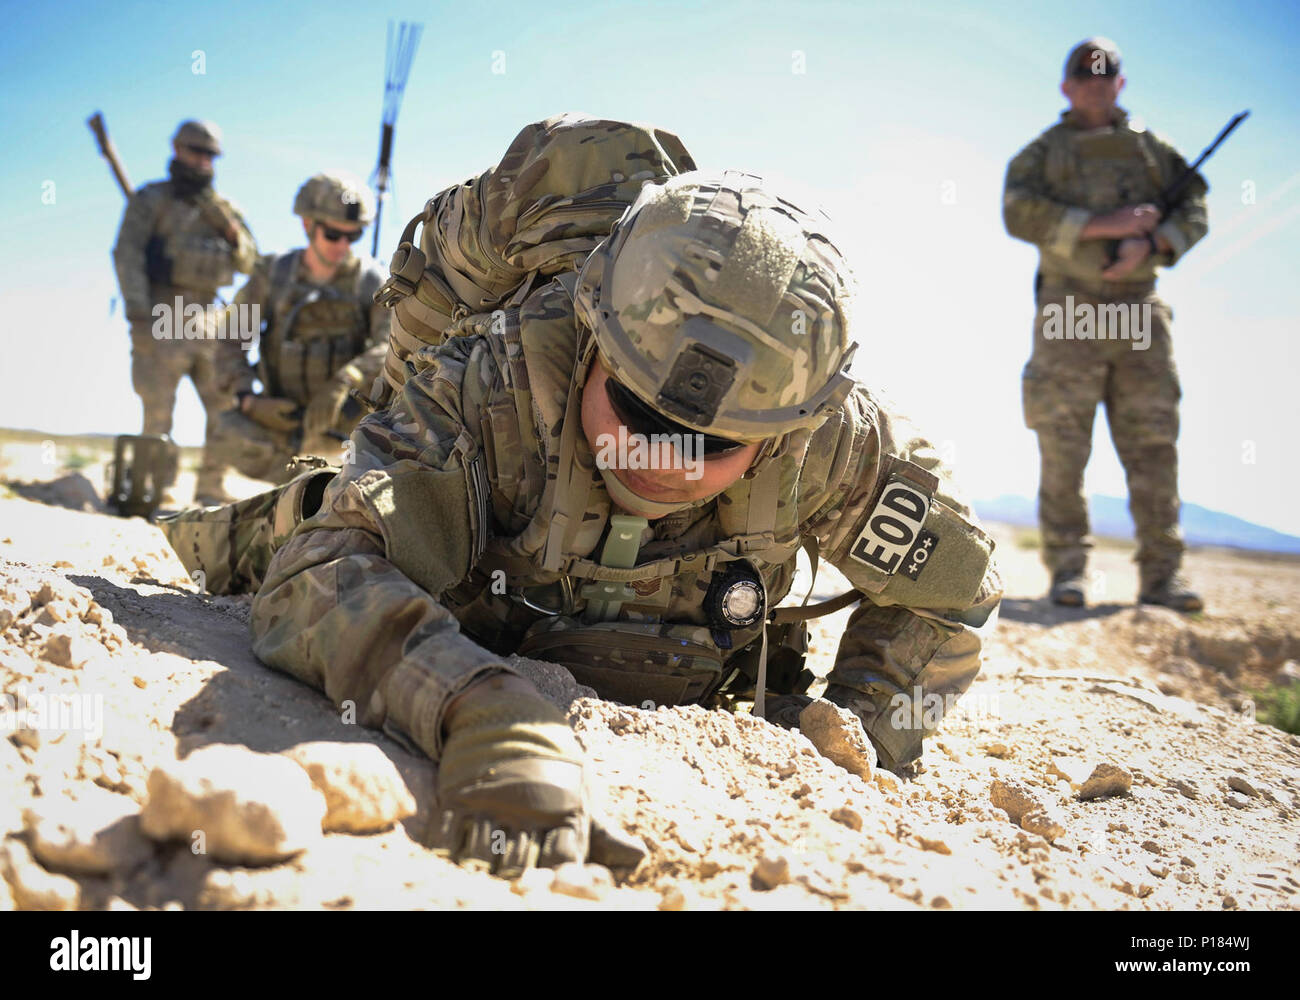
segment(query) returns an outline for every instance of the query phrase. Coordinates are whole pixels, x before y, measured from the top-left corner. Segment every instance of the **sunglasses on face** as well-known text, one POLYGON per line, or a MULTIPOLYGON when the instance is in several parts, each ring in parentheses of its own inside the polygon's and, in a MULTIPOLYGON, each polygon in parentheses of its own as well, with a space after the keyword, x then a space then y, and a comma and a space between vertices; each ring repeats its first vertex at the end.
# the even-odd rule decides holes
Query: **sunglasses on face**
POLYGON ((725 455, 746 447, 745 443, 699 432, 666 417, 646 404, 637 396, 612 377, 608 377, 606 383, 606 393, 612 408, 622 424, 632 432, 649 436, 653 434, 668 435, 696 436, 702 441, 701 454, 710 457, 725 455))
POLYGON ((210 149, 193 145, 186 144, 184 147, 188 152, 196 156, 212 159, 219 155, 210 149))
POLYGON ((342 240, 346 240, 350 243, 354 243, 361 239, 364 229, 352 230, 339 230, 319 222, 318 229, 326 240, 332 242, 336 242, 342 240))

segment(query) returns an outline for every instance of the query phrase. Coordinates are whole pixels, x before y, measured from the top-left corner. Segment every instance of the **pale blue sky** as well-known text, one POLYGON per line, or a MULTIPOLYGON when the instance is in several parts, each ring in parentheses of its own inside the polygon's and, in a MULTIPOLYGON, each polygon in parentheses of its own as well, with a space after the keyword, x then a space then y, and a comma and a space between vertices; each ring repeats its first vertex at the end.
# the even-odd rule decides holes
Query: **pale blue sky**
MULTIPOLYGON (((1211 233, 1161 284, 1175 312, 1175 348, 1184 387, 1181 480, 1184 499, 1300 534, 1297 460, 1300 225, 1300 74, 1293 55, 1300 38, 1296 3, 1116 3, 1078 4, 846 3, 585 4, 391 4, 372 17, 344 3, 264 5, 242 2, 6 5, 0 48, 0 171, 5 239, 0 242, 0 295, 6 320, 0 424, 62 431, 138 431, 141 410, 129 382, 129 348, 109 255, 124 204, 83 121, 101 109, 135 185, 163 176, 174 126, 185 117, 211 117, 225 129, 227 155, 218 161, 217 188, 242 206, 264 252, 300 245, 292 195, 307 175, 332 166, 369 176, 377 152, 386 16, 426 23, 398 124, 395 157, 396 196, 386 209, 381 258, 390 253, 402 224, 434 192, 493 163, 522 125, 568 109, 645 121, 678 133, 702 167, 733 166, 787 180, 813 193, 836 219, 860 281, 858 378, 887 391, 954 460, 963 490, 973 497, 1037 490, 1037 445, 1021 422, 1019 376, 1029 350, 1035 251, 1004 234, 999 211, 1007 159, 1056 118, 1064 103, 1057 89, 1065 54, 1078 39, 1099 32, 1119 41, 1129 82, 1121 103, 1193 157, 1237 110, 1253 114, 1209 163, 1211 233), (46 181, 54 181, 54 204, 41 200, 46 181), (204 74, 192 72, 196 49, 203 51, 204 74)), ((1122 473, 1100 419, 1088 489, 1124 496, 1122 473)), ((187 444, 202 441, 202 411, 187 384, 177 410, 176 437, 187 444)))

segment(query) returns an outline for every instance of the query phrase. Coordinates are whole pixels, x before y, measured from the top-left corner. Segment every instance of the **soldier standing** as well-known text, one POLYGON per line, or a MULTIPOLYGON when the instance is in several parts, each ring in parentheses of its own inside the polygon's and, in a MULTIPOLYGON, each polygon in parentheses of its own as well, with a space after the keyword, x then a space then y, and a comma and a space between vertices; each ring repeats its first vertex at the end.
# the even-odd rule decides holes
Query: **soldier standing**
MULTIPOLYGON (((170 434, 176 391, 181 377, 189 376, 205 408, 207 420, 205 445, 195 495, 219 490, 222 469, 213 457, 210 445, 214 422, 228 398, 219 385, 218 371, 226 355, 240 352, 239 340, 209 339, 207 318, 201 324, 205 336, 185 337, 185 307, 197 305, 206 311, 219 289, 232 281, 236 272, 248 273, 256 259, 256 243, 236 206, 213 191, 213 160, 222 153, 220 130, 212 122, 184 121, 172 139, 174 157, 169 164, 170 179, 144 185, 128 200, 113 255, 132 340, 132 383, 143 404, 143 434, 170 434)), ((165 481, 174 483, 177 470, 174 452, 165 481)), ((175 504, 169 488, 164 494, 163 503, 175 504)))
MULTIPOLYGON (((386 408, 363 419, 351 436, 355 454, 339 473, 309 473, 268 497, 246 501, 248 538, 278 545, 251 609, 256 655, 359 710, 358 720, 417 746, 439 763, 440 843, 456 858, 480 858, 502 874, 589 857, 610 864, 634 864, 639 853, 590 816, 582 751, 563 715, 503 659, 509 652, 562 663, 602 696, 634 704, 707 702, 728 685, 748 679, 763 715, 770 645, 793 648, 767 613, 789 592, 801 546, 841 568, 862 599, 843 636, 825 697, 859 715, 884 767, 897 771, 919 758, 923 739, 979 672, 981 639, 1002 594, 988 539, 959 498, 937 453, 905 420, 844 373, 853 350, 848 269, 821 216, 804 211, 745 173, 700 173, 676 137, 659 129, 565 115, 524 129, 496 168, 439 194, 408 226, 379 300, 395 304, 386 408)), ((235 565, 241 507, 183 515, 164 529, 186 564, 235 565)), ((792 670, 766 707, 769 720, 792 726, 808 701, 792 670)))
MULTIPOLYGON (((366 389, 382 369, 389 333, 389 311, 372 299, 386 276, 372 259, 351 252, 374 216, 368 193, 356 179, 340 173, 319 173, 303 183, 295 198, 292 211, 300 217, 308 242, 306 247, 260 258, 245 286, 237 293, 230 308, 233 316, 256 306, 262 325, 256 369, 239 356, 228 355, 234 368, 223 380, 236 396, 238 406, 223 413, 217 421, 214 449, 221 462, 250 477, 279 483, 287 480, 289 460, 297 453, 333 454, 362 416, 362 409, 348 398, 348 389, 366 389), (261 393, 252 392, 255 375, 263 385, 261 393)), ((226 502, 222 491, 207 501, 226 502)))
POLYGON ((1179 525, 1176 446, 1180 389, 1170 342, 1171 309, 1155 295, 1157 269, 1175 264, 1207 231, 1204 181, 1197 175, 1162 220, 1158 196, 1186 170, 1187 163, 1172 145, 1136 124, 1116 102, 1126 80, 1120 73, 1120 54, 1113 41, 1095 36, 1077 45, 1068 55, 1061 90, 1071 104, 1060 120, 1017 154, 1008 167, 1002 207, 1009 234, 1037 245, 1040 251, 1032 354, 1022 374, 1026 425, 1037 432, 1041 457, 1039 512, 1044 561, 1052 575, 1049 597, 1059 605, 1084 605, 1084 572, 1091 542, 1082 480, 1090 452, 1095 408, 1104 400, 1111 435, 1126 474, 1138 542, 1139 600, 1191 612, 1204 605, 1179 572, 1184 548, 1179 525))

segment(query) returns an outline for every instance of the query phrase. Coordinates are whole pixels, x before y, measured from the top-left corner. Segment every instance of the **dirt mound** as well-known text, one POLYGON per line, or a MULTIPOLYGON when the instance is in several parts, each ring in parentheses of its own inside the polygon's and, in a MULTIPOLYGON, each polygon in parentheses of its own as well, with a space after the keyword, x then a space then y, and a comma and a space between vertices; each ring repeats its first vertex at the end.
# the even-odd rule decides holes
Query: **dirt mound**
MULTIPOLYGON (((1193 579, 1213 579, 1208 615, 1187 618, 1101 593, 1091 608, 1065 613, 1040 600, 1041 570, 1011 543, 998 551, 1011 596, 980 676, 931 741, 916 775, 902 781, 859 760, 854 774, 825 757, 810 738, 746 716, 686 707, 645 710, 596 700, 559 667, 520 661, 547 695, 565 708, 592 763, 598 809, 645 843, 650 856, 635 872, 618 876, 592 865, 529 874, 514 884, 450 864, 427 848, 435 773, 429 761, 341 716, 323 696, 255 661, 246 635, 249 599, 199 595, 152 525, 8 498, 0 501, 0 730, 0 908, 488 907, 493 908, 1298 908, 1300 890, 1291 866, 1300 844, 1300 739, 1256 722, 1243 700, 1248 680, 1281 671, 1297 650, 1290 609, 1300 590, 1297 568, 1211 553, 1188 560, 1193 579), (308 830, 260 782, 273 772, 315 804, 300 747, 325 742, 325 757, 348 762, 347 745, 374 744, 397 777, 366 774, 340 781, 343 810, 364 814, 363 789, 401 782, 414 805, 386 815, 372 834, 308 830), (241 851, 263 834, 271 840, 263 864, 220 860, 209 842, 142 819, 155 788, 200 749, 217 743, 239 748, 254 764, 228 764, 229 798, 195 806, 206 824, 234 830, 241 851), (1273 603, 1243 599, 1263 576, 1273 603)), ((819 622, 812 667, 826 674, 843 616, 819 622)), ((835 591, 834 573, 819 577, 818 592, 835 591)), ((1110 583, 1127 587, 1117 555, 1110 583)))

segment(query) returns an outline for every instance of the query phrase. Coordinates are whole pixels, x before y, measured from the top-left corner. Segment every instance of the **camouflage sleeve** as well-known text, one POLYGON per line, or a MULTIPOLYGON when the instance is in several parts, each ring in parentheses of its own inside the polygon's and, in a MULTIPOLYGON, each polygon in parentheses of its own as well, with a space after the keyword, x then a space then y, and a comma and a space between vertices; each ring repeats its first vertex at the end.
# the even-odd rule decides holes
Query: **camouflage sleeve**
MULTIPOLYGON (((1185 187, 1177 202, 1171 206, 1156 232, 1166 240, 1172 249, 1166 256, 1168 266, 1175 263, 1208 232, 1206 197, 1208 186, 1199 172, 1185 187)), ((1158 136, 1148 133, 1153 141, 1166 184, 1171 184, 1184 174, 1189 164, 1172 145, 1158 136)))
POLYGON ((1002 584, 991 558, 991 543, 979 528, 971 511, 954 493, 948 471, 933 448, 904 422, 877 411, 863 394, 855 393, 846 407, 847 423, 857 428, 838 433, 839 441, 822 442, 843 472, 831 480, 837 501, 822 515, 819 536, 823 553, 866 597, 852 615, 841 640, 824 696, 858 714, 885 767, 893 770, 921 756, 922 742, 978 675, 983 640, 1002 595, 1002 584), (890 502, 890 491, 901 468, 894 460, 905 460, 908 475, 923 479, 926 472, 939 480, 929 499, 930 513, 921 515, 908 497, 890 502), (894 532, 906 533, 896 561, 878 547, 895 541, 894 532), (883 512, 891 520, 883 524, 877 518, 883 512), (863 428, 879 427, 879 436, 863 428))
POLYGON ((146 265, 146 246, 152 234, 155 219, 156 199, 147 187, 143 187, 134 193, 128 201, 119 230, 113 253, 115 268, 127 318, 135 323, 151 320, 153 305, 146 265))
POLYGON ((441 722, 448 701, 474 681, 494 672, 509 672, 501 660, 460 633, 457 620, 435 596, 462 579, 473 565, 475 528, 469 509, 466 457, 476 449, 458 414, 458 390, 451 392, 450 371, 438 368, 409 381, 390 409, 364 418, 350 439, 356 454, 327 488, 319 513, 302 523, 273 559, 252 607, 253 650, 264 662, 324 691, 343 710, 353 703, 358 722, 410 740, 436 761, 442 752, 441 722))
POLYGON ((1049 142, 1044 136, 1040 136, 1015 155, 1008 167, 1004 182, 1003 215, 1005 228, 1011 236, 1066 256, 1074 252, 1083 228, 1094 213, 1084 207, 1065 204, 1048 196, 1043 178, 1049 142))
POLYGON ((239 208, 228 200, 222 199, 237 234, 237 238, 232 254, 234 270, 238 273, 251 274, 259 259, 258 249, 254 238, 239 208))
MULTIPOLYGON (((226 329, 242 331, 242 317, 252 317, 255 308, 259 321, 269 319, 269 280, 271 256, 259 257, 253 265, 248 279, 235 295, 227 309, 226 329)), ((221 348, 217 353, 216 367, 218 383, 224 391, 232 395, 252 390, 255 377, 255 369, 248 359, 248 352, 260 336, 260 329, 254 329, 250 340, 230 340, 221 342, 221 348)))

